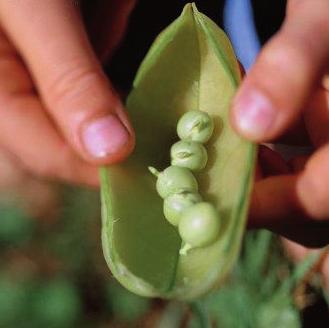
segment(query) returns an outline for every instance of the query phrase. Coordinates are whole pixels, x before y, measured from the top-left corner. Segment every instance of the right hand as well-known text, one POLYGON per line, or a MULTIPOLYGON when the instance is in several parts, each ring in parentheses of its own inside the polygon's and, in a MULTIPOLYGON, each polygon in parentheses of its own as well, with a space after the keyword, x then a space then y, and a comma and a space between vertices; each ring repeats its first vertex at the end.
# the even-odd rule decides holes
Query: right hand
MULTIPOLYGON (((270 229, 290 239, 307 246, 318 247, 328 244, 329 240, 329 112, 329 77, 328 73, 329 53, 329 22, 328 18, 329 4, 328 0, 289 0, 285 20, 280 30, 262 49, 255 63, 243 81, 233 104, 232 113, 232 124, 240 135, 257 143, 270 142, 291 143, 293 141, 303 145, 312 146, 312 154, 306 158, 297 167, 291 163, 290 170, 275 173, 275 168, 284 167, 284 163, 278 165, 273 154, 266 161, 267 171, 271 171, 255 184, 250 214, 250 225, 270 229)), ((301 158, 294 158, 295 164, 301 158)))

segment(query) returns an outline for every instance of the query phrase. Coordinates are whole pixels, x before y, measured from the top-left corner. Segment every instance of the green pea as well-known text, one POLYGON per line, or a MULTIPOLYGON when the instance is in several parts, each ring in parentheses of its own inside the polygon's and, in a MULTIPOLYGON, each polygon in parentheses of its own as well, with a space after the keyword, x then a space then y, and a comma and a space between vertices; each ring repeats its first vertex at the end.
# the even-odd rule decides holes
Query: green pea
POLYGON ((206 143, 210 138, 213 132, 214 128, 214 124, 212 118, 206 112, 194 110, 195 111, 189 111, 184 114, 180 119, 177 126, 177 132, 180 139, 185 140, 190 140, 202 143, 206 143))
POLYGON ((220 228, 219 216, 215 208, 212 204, 205 202, 200 202, 188 208, 182 213, 181 218, 179 224, 179 232, 182 239, 185 243, 189 245, 189 248, 194 247, 203 247, 213 243, 217 238, 219 234, 220 228))
POLYGON ((162 198, 166 198, 171 194, 178 193, 183 191, 192 192, 198 192, 198 185, 197 181, 193 175, 188 169, 176 166, 170 166, 160 173, 155 169, 151 167, 148 168, 153 174, 157 176, 156 188, 159 194, 162 198))
POLYGON ((170 155, 171 153, 171 164, 174 165, 187 168, 193 171, 198 171, 203 169, 206 165, 208 157, 207 152, 205 148, 201 143, 193 141, 187 141, 183 140, 174 144, 171 148, 170 155))
POLYGON ((182 212, 191 206, 197 203, 202 201, 201 195, 197 193, 185 192, 179 192, 181 193, 176 193, 168 196, 164 201, 163 209, 165 218, 173 225, 176 226, 178 225, 182 212))

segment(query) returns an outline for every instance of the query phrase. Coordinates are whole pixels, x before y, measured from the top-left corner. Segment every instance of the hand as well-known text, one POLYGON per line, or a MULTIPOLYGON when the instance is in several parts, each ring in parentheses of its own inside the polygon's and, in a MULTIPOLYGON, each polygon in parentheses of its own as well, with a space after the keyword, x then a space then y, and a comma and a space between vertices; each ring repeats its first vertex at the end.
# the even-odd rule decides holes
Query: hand
POLYGON ((280 142, 304 142, 308 137, 315 150, 309 158, 304 158, 304 164, 294 168, 293 163, 302 160, 297 158, 290 163, 290 170, 270 175, 256 182, 251 206, 250 219, 251 226, 267 227, 291 239, 310 246, 320 246, 329 243, 329 78, 327 74, 329 67, 329 22, 328 18, 329 4, 328 0, 290 0, 288 3, 287 16, 282 28, 263 49, 256 63, 244 81, 233 104, 232 115, 232 123, 239 134, 255 142, 277 141, 280 136, 280 142))
POLYGON ((129 14, 133 7, 134 0, 120 0, 89 2, 82 0, 80 9, 77 1, 59 0, 25 0, 23 1, 0 1, 0 148, 13 155, 22 166, 37 176, 93 185, 98 185, 97 166, 119 161, 126 157, 134 146, 134 134, 119 98, 103 73, 99 57, 103 59, 109 56, 123 34, 129 14), (84 23, 80 13, 85 6, 89 6, 90 15, 84 23), (88 38, 87 29, 90 33, 91 45, 88 38))

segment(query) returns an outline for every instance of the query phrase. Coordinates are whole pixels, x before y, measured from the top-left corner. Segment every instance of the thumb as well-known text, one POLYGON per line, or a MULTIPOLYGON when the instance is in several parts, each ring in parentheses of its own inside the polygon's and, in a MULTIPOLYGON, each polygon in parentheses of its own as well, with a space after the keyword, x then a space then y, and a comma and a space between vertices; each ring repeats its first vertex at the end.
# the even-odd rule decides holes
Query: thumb
POLYGON ((243 136, 257 142, 267 141, 277 137, 295 120, 306 103, 316 85, 324 74, 329 57, 329 22, 328 18, 329 4, 328 0, 317 0, 313 1, 299 0, 291 8, 282 28, 264 48, 252 69, 245 79, 234 101, 232 112, 232 122, 237 131, 243 136))
POLYGON ((0 1, 0 18, 2 25, 20 53, 33 76, 46 109, 63 136, 82 158, 95 164, 105 164, 119 161, 129 154, 134 144, 134 134, 121 103, 102 70, 89 42, 78 10, 72 1, 61 0, 50 1, 28 0, 23 2, 5 1, 0 1))

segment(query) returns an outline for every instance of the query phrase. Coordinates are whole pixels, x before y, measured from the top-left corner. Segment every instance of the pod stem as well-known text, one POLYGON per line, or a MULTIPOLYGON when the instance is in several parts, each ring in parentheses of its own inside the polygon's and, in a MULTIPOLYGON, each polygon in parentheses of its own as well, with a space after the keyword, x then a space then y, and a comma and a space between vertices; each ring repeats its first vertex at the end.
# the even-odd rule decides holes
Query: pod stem
POLYGON ((149 166, 148 169, 155 177, 158 177, 160 173, 157 169, 151 166, 149 166))
POLYGON ((182 255, 186 255, 189 250, 193 248, 190 244, 186 243, 179 251, 179 254, 182 255))

